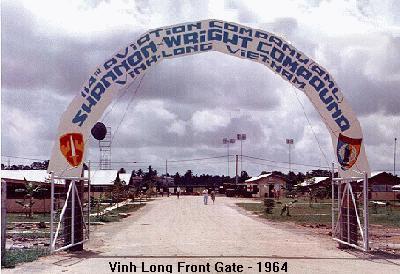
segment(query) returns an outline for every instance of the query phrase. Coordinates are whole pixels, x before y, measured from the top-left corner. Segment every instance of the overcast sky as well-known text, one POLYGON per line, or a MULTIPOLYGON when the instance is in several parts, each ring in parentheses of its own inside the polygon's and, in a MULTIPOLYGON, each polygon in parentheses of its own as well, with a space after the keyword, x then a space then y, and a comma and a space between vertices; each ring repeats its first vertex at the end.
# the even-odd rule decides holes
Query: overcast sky
MULTIPOLYGON (((393 170, 394 138, 400 135, 400 1, 394 0, 325 1, 321 0, 295 1, 273 1, 237 0, 215 1, 155 0, 21 1, 2 1, 1 28, 1 77, 1 155, 48 159, 56 137, 59 118, 95 67, 149 29, 180 23, 212 18, 235 22, 278 34, 326 68, 334 78, 359 119, 363 130, 367 156, 372 170, 393 170)), ((114 164, 130 170, 144 168, 150 164, 160 171, 164 171, 165 161, 227 155, 227 147, 221 143, 224 137, 233 138, 239 133, 247 133, 247 140, 243 142, 243 155, 274 160, 276 164, 244 157, 242 167, 255 177, 263 170, 277 169, 288 172, 288 147, 285 142, 286 138, 293 138, 292 162, 327 167, 335 158, 328 131, 315 110, 304 94, 260 64, 213 52, 165 61, 146 73, 140 88, 131 87, 106 110, 107 116, 102 119, 113 130, 112 161, 141 161, 146 163, 136 164, 114 164)), ((227 174, 226 157, 194 162, 169 163, 168 172, 192 170, 194 174, 227 174)), ((99 161, 98 143, 90 139, 88 160, 99 161)), ((240 142, 230 146, 230 154, 240 154, 240 142)), ((294 171, 306 171, 307 167, 292 164, 294 171)), ((10 158, 11 163, 23 163, 21 159, 10 158)), ((234 175, 234 162, 230 166, 230 176, 234 175)), ((2 156, 2 163, 7 163, 8 158, 2 156)))

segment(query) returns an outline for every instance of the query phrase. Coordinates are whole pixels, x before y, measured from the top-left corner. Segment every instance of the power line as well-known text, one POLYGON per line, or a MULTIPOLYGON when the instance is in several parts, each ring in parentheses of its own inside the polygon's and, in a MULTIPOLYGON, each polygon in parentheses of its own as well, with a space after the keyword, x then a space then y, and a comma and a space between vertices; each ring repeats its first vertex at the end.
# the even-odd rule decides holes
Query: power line
POLYGON ((46 159, 30 158, 26 157, 14 156, 1 155, 1 157, 7 158, 20 159, 28 160, 43 161, 47 161, 50 159, 46 159))
MULTIPOLYGON (((142 81, 144 78, 146 74, 146 70, 142 75, 142 76, 139 81, 138 85, 135 90, 130 100, 126 106, 124 113, 120 121, 117 126, 116 130, 114 132, 112 137, 111 142, 113 141, 115 136, 118 131, 120 126, 125 118, 128 110, 140 87, 141 87, 142 81)), ((126 88, 129 88, 130 84, 129 86, 126 88)))
MULTIPOLYGON (((222 156, 218 156, 202 158, 187 159, 179 160, 168 160, 168 163, 177 162, 182 162, 195 161, 199 161, 211 159, 224 158, 228 156, 224 155, 222 156)), ((229 156, 231 156, 230 154, 229 156)))
MULTIPOLYGON (((152 163, 149 161, 112 161, 109 163, 114 164, 129 164, 134 163, 132 164, 140 163, 138 164, 148 163, 152 163)), ((99 161, 90 161, 91 164, 95 164, 100 163, 99 161)))
MULTIPOLYGON (((316 140, 320 150, 324 157, 327 164, 328 165, 329 165, 329 161, 328 161, 327 157, 322 149, 321 145, 318 138, 317 137, 309 119, 307 114, 306 113, 304 106, 298 96, 297 91, 295 88, 291 88, 293 89, 296 96, 297 100, 301 106, 304 115, 307 121, 314 136, 316 140)), ((323 117, 319 111, 318 112, 322 118, 323 117)))
MULTIPOLYGON (((280 161, 278 161, 267 159, 255 157, 244 155, 242 156, 247 158, 259 160, 270 162, 273 163, 277 163, 288 164, 288 162, 280 161)), ((315 167, 325 168, 329 169, 329 167, 325 166, 317 165, 303 164, 295 163, 291 163, 291 164, 300 166, 315 167)))
POLYGON ((121 88, 124 89, 116 100, 115 99, 108 111, 103 115, 102 122, 106 122, 105 121, 107 117, 113 110, 116 105, 120 102, 121 102, 122 97, 126 96, 124 95, 129 93, 126 92, 130 89, 129 88, 133 83, 133 82, 126 87, 121 88))
MULTIPOLYGON (((147 168, 147 166, 139 164, 148 164, 155 168, 163 168, 163 165, 161 164, 154 165, 154 162, 148 161, 113 161, 110 163, 114 165, 119 164, 124 164, 130 167, 140 167, 147 168)), ((225 155, 222 156, 216 156, 200 158, 168 160, 168 163, 171 163, 171 167, 179 167, 172 163, 179 163, 195 161, 201 161, 217 159, 228 157, 225 155)), ((242 156, 245 158, 257 160, 278 164, 289 164, 285 161, 279 161, 257 157, 245 155, 242 156)), ((25 157, 8 155, 1 155, 2 158, 21 159, 25 160, 42 161, 48 161, 49 159, 25 157)), ((293 165, 309 167, 315 167, 319 168, 330 169, 330 167, 325 166, 308 164, 292 163, 293 165)), ((287 167, 275 165, 259 163, 254 161, 245 160, 255 164, 268 166, 277 168, 288 169, 287 167)), ((393 170, 389 168, 385 169, 374 170, 379 171, 392 172, 393 170)), ((90 161, 91 165, 97 166, 101 162, 95 161, 90 161)), ((216 164, 220 163, 222 164, 225 162, 220 162, 212 161, 207 164, 216 164)), ((234 160, 230 160, 230 162, 235 162, 234 160)), ((228 156, 234 156, 233 154, 228 156)), ((89 163, 86 160, 85 163, 89 163)))
MULTIPOLYGON (((200 161, 223 158, 228 157, 225 155, 221 156, 214 156, 210 157, 198 158, 175 160, 168 160, 168 163, 179 163, 181 162, 200 161)), ((142 164, 149 163, 149 164, 153 163, 150 161, 111 161, 111 164, 137 164, 135 163, 142 164)), ((256 157, 245 155, 243 155, 243 157, 251 159, 260 160, 269 162, 274 163, 288 164, 288 162, 281 161, 277 161, 263 158, 256 157)), ((45 159, 31 158, 26 157, 12 156, 2 155, 2 157, 8 158, 12 158, 30 160, 45 161, 49 159, 43 160, 45 159)), ((329 167, 317 165, 301 164, 296 163, 292 163, 292 164, 302 166, 314 167, 329 168, 329 167)), ((101 162, 98 161, 91 161, 90 160, 91 164, 96 164, 101 162)), ((234 160, 230 160, 230 162, 234 162, 234 160)), ((235 155, 229 155, 229 157, 233 156, 235 155)))
MULTIPOLYGON (((245 160, 247 159, 244 160, 250 163, 260 165, 266 167, 272 167, 281 169, 285 169, 289 170, 289 168, 287 167, 274 165, 262 163, 257 162, 249 160, 245 160)), ((292 168, 292 170, 297 171, 301 171, 301 170, 294 168, 292 168)))

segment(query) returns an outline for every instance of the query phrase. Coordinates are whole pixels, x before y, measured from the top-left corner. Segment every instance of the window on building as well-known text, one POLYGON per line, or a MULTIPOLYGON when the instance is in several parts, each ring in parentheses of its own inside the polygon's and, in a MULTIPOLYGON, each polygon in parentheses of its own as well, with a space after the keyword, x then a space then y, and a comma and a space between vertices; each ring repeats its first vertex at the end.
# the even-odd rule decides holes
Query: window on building
POLYGON ((259 188, 258 185, 253 185, 253 193, 255 194, 259 192, 259 188))
POLYGON ((372 191, 375 192, 386 192, 387 190, 387 189, 386 185, 373 185, 372 187, 372 191))

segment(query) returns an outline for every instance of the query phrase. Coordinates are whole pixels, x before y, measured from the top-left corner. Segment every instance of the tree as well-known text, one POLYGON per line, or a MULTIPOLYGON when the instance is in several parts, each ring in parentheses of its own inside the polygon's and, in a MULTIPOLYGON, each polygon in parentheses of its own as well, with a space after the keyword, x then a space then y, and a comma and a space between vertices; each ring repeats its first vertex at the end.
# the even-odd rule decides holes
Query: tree
POLYGON ((193 174, 191 170, 187 170, 183 177, 183 183, 186 185, 192 184, 193 182, 192 183, 193 179, 193 174))
POLYGON ((24 195, 24 200, 22 201, 16 201, 16 203, 20 204, 25 209, 29 209, 29 216, 27 212, 25 213, 30 217, 28 218, 32 218, 33 212, 33 205, 35 204, 33 195, 38 192, 40 191, 40 187, 35 184, 31 183, 33 182, 28 182, 24 176, 24 183, 25 189, 21 191, 23 191, 27 193, 24 195))
POLYGON ((133 185, 133 178, 136 177, 136 171, 134 170, 132 170, 130 178, 128 183, 129 185, 133 185))
POLYGON ((176 174, 173 176, 174 180, 174 184, 176 185, 180 185, 181 181, 181 177, 179 173, 177 171, 176 174))
POLYGON ((142 170, 143 169, 139 169, 136 174, 137 176, 142 177, 143 177, 144 173, 142 170))
POLYGON ((241 171, 240 180, 241 183, 245 182, 246 180, 250 178, 247 172, 248 171, 243 171, 245 170, 241 171))
POLYGON ((102 202, 104 199, 104 193, 101 193, 97 199, 96 198, 97 212, 97 218, 100 214, 100 206, 102 202))
POLYGON ((124 182, 119 178, 119 173, 118 171, 116 179, 114 181, 112 192, 112 196, 113 200, 115 197, 116 201, 117 207, 118 209, 118 206, 120 199, 124 196, 125 188, 124 182))
POLYGON ((47 169, 49 161, 47 159, 46 161, 40 162, 34 162, 30 165, 30 169, 35 170, 43 170, 47 169))
POLYGON ((147 196, 152 194, 153 189, 155 185, 156 179, 155 181, 156 174, 157 176, 157 171, 152 169, 151 164, 148 168, 148 172, 144 174, 143 179, 143 184, 147 185, 147 196))
POLYGON ((329 177, 331 176, 331 172, 329 170, 325 170, 317 169, 318 170, 313 170, 309 172, 306 173, 306 177, 308 178, 315 177, 329 177))
POLYGON ((284 175, 281 171, 272 171, 272 174, 275 175, 276 175, 280 176, 285 177, 285 173, 284 175))
POLYGON ((301 172, 299 172, 296 176, 296 181, 299 182, 304 182, 305 178, 305 175, 301 172))
POLYGON ((151 164, 148 168, 148 172, 144 174, 143 179, 145 181, 150 181, 154 180, 155 175, 156 177, 157 171, 153 170, 153 167, 152 169, 151 164))

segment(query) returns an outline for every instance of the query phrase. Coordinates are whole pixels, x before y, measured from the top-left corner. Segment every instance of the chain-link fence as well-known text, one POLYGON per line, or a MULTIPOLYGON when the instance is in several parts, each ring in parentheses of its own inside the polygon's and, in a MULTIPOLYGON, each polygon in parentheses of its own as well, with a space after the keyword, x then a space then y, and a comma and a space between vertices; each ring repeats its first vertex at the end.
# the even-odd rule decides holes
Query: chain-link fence
POLYGON ((82 249, 82 244, 89 239, 90 213, 90 186, 88 178, 70 178, 52 177, 52 205, 50 215, 51 216, 50 223, 50 248, 52 252, 68 249, 73 249, 74 245, 77 249, 77 250, 82 249), (60 193, 56 192, 54 186, 54 179, 61 179, 65 180, 65 190, 60 193), (85 192, 85 186, 88 191, 85 192))
POLYGON ((364 177, 356 178, 333 178, 332 183, 332 236, 334 240, 338 241, 341 248, 348 246, 367 251, 369 250, 369 236, 368 201, 368 178, 365 173, 364 177))

